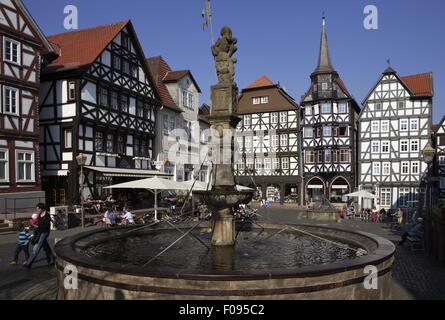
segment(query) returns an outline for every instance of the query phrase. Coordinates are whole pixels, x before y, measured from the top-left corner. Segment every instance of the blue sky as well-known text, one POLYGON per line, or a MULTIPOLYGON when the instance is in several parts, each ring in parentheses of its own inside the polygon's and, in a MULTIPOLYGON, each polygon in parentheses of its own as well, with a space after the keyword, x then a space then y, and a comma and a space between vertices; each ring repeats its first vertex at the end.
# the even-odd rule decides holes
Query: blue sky
MULTIPOLYGON (((326 11, 329 43, 333 63, 352 95, 361 103, 387 65, 386 60, 391 57, 391 66, 401 75, 433 71, 434 75, 435 96, 434 101, 434 122, 438 122, 445 113, 445 48, 443 18, 445 14, 445 0, 318 0, 306 1, 284 0, 265 1, 261 0, 212 0, 212 8, 215 39, 222 25, 229 25, 239 42, 237 56, 236 79, 241 89, 264 73, 275 83, 279 82, 298 101, 309 86, 309 76, 316 66, 319 44, 322 12, 326 11), (367 30, 363 27, 364 7, 371 4, 378 8, 379 30, 367 30)), ((210 87, 216 80, 212 56, 210 50, 210 31, 203 31, 201 14, 205 0, 124 0, 23 0, 43 31, 48 35, 63 32, 64 6, 71 4, 77 5, 79 12, 79 29, 131 18, 146 56, 162 55, 174 69, 191 69, 203 92, 201 102, 209 102, 210 87)))

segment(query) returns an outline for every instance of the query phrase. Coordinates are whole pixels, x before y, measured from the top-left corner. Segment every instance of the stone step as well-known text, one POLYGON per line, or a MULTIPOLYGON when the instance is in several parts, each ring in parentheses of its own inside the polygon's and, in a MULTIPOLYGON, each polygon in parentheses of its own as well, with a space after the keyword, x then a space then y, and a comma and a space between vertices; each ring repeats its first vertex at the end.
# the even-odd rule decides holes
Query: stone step
POLYGON ((9 223, 0 223, 0 228, 2 228, 9 227, 9 223))
POLYGON ((0 234, 6 234, 15 233, 16 231, 15 232, 14 228, 7 226, 9 227, 0 227, 0 234))

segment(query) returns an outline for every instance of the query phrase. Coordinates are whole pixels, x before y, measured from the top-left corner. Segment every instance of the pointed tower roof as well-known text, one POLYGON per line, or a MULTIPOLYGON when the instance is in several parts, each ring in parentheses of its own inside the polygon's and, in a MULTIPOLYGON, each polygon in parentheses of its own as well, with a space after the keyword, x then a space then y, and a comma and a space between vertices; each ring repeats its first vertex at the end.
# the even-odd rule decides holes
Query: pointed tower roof
POLYGON ((324 73, 335 72, 335 70, 332 65, 331 59, 328 46, 328 42, 326 28, 326 20, 324 16, 323 15, 322 22, 322 30, 319 55, 318 61, 318 65, 313 73, 324 73))

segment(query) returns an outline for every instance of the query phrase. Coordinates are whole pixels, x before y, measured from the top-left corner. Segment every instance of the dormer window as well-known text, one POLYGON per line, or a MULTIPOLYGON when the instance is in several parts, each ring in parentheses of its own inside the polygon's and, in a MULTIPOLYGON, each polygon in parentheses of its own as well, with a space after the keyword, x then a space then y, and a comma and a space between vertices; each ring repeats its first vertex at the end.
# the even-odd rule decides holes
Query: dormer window
POLYGON ((254 105, 265 104, 269 103, 269 97, 267 96, 263 96, 261 97, 254 97, 253 99, 253 103, 254 105))

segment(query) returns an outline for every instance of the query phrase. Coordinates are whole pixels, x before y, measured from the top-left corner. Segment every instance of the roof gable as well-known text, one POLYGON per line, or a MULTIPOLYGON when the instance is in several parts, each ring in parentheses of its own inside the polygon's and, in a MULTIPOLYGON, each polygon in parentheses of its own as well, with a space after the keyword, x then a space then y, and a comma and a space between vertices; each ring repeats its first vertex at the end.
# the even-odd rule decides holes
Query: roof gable
POLYGON ((433 84, 433 79, 431 71, 430 73, 425 73, 406 76, 401 76, 400 78, 410 89, 415 96, 422 96, 431 97, 434 95, 433 84))
POLYGON ((263 75, 257 79, 246 87, 244 90, 245 90, 264 87, 272 86, 275 84, 265 75, 263 75))
POLYGON ((162 80, 165 83, 170 83, 177 82, 183 78, 188 76, 192 81, 195 87, 200 94, 201 90, 193 76, 190 70, 184 70, 172 71, 170 70, 164 77, 162 80))

